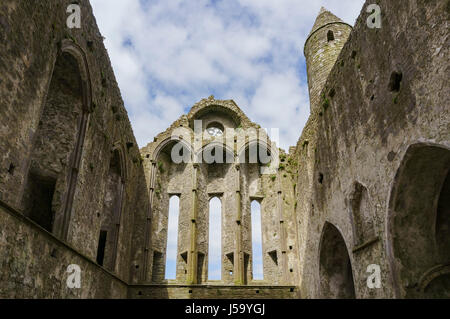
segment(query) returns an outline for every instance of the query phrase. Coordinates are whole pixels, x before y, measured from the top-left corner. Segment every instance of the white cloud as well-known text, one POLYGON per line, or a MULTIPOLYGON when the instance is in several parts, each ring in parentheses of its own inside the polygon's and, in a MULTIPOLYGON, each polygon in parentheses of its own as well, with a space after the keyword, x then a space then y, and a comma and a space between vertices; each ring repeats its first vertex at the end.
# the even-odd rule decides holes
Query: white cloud
MULTIPOLYGON (((91 4, 111 59, 113 67, 139 146, 143 147, 202 98, 213 94, 219 99, 233 99, 252 120, 265 128, 280 128, 280 146, 286 149, 296 143, 309 115, 309 102, 303 46, 322 5, 352 25, 363 7, 364 0, 202 0, 192 1, 170 0, 91 0, 91 4)), ((169 220, 170 241, 168 248, 168 267, 172 269, 170 276, 174 277, 177 252, 176 240, 177 218, 169 220)), ((213 278, 220 278, 221 241, 210 241, 210 258, 216 260, 208 269, 213 278)), ((212 223, 211 234, 220 233, 220 223, 212 223)), ((259 265, 255 273, 263 273, 259 265)), ((218 202, 212 210, 219 210, 218 202)), ((255 245, 260 239, 254 238, 255 245)))
POLYGON ((199 100, 212 94, 221 99, 234 99, 247 115, 254 121, 267 128, 278 127, 281 131, 281 146, 285 148, 296 143, 309 114, 309 107, 303 46, 307 36, 322 5, 329 9, 345 21, 352 24, 362 8, 364 0, 325 0, 317 1, 295 0, 207 0, 191 1, 169 0, 91 0, 100 30, 106 38, 105 44, 109 52, 115 73, 140 147, 144 146, 199 100))

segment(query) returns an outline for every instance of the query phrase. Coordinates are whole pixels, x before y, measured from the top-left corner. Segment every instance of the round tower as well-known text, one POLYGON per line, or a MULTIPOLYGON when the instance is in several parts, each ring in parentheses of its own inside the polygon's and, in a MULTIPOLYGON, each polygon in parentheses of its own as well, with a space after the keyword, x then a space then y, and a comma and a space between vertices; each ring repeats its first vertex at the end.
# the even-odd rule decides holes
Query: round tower
POLYGON ((305 43, 304 49, 304 53, 306 60, 309 91, 310 99, 310 107, 312 111, 320 102, 320 94, 324 86, 329 74, 337 59, 339 54, 348 38, 353 27, 344 22, 329 11, 322 7, 311 31, 305 43))

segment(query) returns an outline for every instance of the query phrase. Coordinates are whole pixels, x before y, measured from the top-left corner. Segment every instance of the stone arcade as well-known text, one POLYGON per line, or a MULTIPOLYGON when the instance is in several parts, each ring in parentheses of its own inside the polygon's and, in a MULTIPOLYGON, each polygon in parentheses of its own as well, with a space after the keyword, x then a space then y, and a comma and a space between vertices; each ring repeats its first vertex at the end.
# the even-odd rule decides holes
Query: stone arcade
POLYGON ((2 0, 0 8, 0 298, 387 298, 450 297, 450 137, 448 1, 376 1, 382 9, 382 28, 367 28, 367 2, 353 28, 322 8, 305 44, 311 115, 296 145, 287 152, 274 148, 270 140, 263 143, 246 138, 242 144, 223 145, 217 137, 227 129, 259 129, 259 125, 252 122, 232 100, 202 99, 145 147, 139 150, 100 34, 88 0, 79 0, 83 22, 80 29, 66 27, 68 0, 26 1, 2 0), (209 202, 214 197, 221 202, 221 280, 208 280, 209 202), (169 201, 172 196, 180 198, 175 280, 165 280, 169 201), (193 157, 218 146, 234 161, 223 163, 173 163, 170 148, 181 142, 193 157), (261 209, 263 281, 252 278, 252 202, 258 202, 261 209), (247 157, 250 147, 264 148, 277 164, 274 174, 261 174, 262 159, 252 163, 236 160, 247 157), (196 154, 192 150, 194 121, 202 119, 202 130, 209 134, 196 154), (80 265, 81 288, 70 289, 66 284, 68 265, 80 265), (381 279, 380 289, 367 284, 369 265, 377 265, 381 279), (173 132, 181 126, 191 133, 182 138, 173 138, 173 132))

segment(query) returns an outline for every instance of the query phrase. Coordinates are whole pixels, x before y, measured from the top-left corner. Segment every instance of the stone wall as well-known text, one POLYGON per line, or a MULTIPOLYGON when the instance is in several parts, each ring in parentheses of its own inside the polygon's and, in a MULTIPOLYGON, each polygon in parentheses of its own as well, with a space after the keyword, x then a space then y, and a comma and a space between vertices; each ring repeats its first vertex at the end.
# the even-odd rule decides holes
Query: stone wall
MULTIPOLYGON (((301 290, 304 297, 331 297, 330 287, 334 287, 334 294, 345 288, 344 278, 353 278, 355 296, 359 298, 424 297, 448 296, 448 273, 445 269, 446 260, 435 257, 434 248, 418 244, 430 241, 430 224, 419 217, 410 217, 419 201, 431 205, 421 210, 418 216, 428 210, 429 218, 436 220, 436 211, 432 206, 438 202, 440 191, 450 166, 448 159, 449 146, 448 71, 448 8, 445 1, 409 1, 405 2, 377 1, 382 10, 382 29, 369 29, 366 24, 366 14, 360 15, 321 92, 321 99, 313 111, 296 148, 299 161, 298 203, 297 214, 299 229, 301 290), (381 289, 369 289, 367 285, 367 268, 371 263, 381 266, 381 289), (415 167, 416 177, 411 173, 408 186, 401 181, 403 170, 408 172, 410 159, 422 164, 415 167), (346 243, 344 250, 327 244, 327 237, 346 243), (409 212, 400 217, 405 204, 409 202, 409 212), (345 264, 349 257, 352 274, 348 274, 345 264), (418 166, 421 173, 433 168, 434 174, 418 173, 418 166), (419 260, 428 260, 420 266, 419 260), (426 286, 435 279, 432 286, 426 286)), ((442 220, 437 226, 444 227, 446 222, 442 220)))
MULTIPOLYGON (((118 229, 114 267, 110 270, 124 281, 141 278, 145 263, 144 256, 145 240, 139 227, 146 227, 140 220, 145 220, 148 210, 148 199, 140 153, 118 88, 104 44, 88 1, 79 1, 82 12, 82 29, 68 29, 66 25, 66 10, 71 1, 46 1, 36 2, 7 0, 0 3, 0 72, 2 76, 0 86, 0 200, 52 232, 62 242, 61 255, 68 245, 91 260, 96 260, 101 226, 103 219, 109 173, 113 150, 119 152, 123 186, 119 219, 113 222, 118 229), (45 199, 45 205, 33 205, 47 208, 42 212, 30 212, 33 202, 27 199, 45 199)), ((36 272, 51 274, 56 266, 55 259, 46 253, 42 254, 31 251, 36 247, 37 251, 49 248, 42 230, 23 226, 17 221, 12 222, 2 210, 0 215, 9 222, 8 228, 3 228, 0 256, 4 267, 9 263, 23 266, 14 273, 3 267, 0 287, 9 286, 8 292, 0 289, 4 297, 15 296, 14 288, 33 280, 36 272), (21 232, 21 244, 28 249, 10 253, 16 243, 12 235, 21 232), (18 276, 14 282, 11 276, 18 276)), ((92 292, 81 292, 85 297, 106 296, 124 296, 123 289, 105 279, 108 292, 96 292, 103 286, 92 283, 92 292)), ((62 288, 54 291, 46 281, 51 279, 43 277, 38 296, 66 297, 62 288)), ((28 289, 23 292, 22 297, 34 297, 34 290, 28 289)), ((57 270, 60 274, 63 268, 62 263, 57 270)), ((103 272, 100 268, 89 272, 103 272)))
POLYGON ((221 200, 222 215, 221 228, 221 250, 222 260, 220 285, 230 285, 265 284, 270 285, 294 283, 297 273, 295 235, 296 231, 289 230, 295 224, 293 182, 292 177, 295 173, 288 168, 287 157, 283 155, 283 165, 278 166, 280 150, 269 147, 273 160, 274 170, 273 174, 261 174, 262 162, 249 163, 249 146, 256 142, 247 130, 253 128, 255 135, 260 126, 251 122, 233 101, 216 100, 211 96, 194 105, 189 113, 181 117, 145 147, 141 149, 152 205, 152 251, 149 256, 157 256, 158 260, 152 268, 158 274, 147 273, 147 282, 188 284, 195 280, 196 284, 208 282, 209 218, 209 203, 212 198, 217 197, 221 200), (171 194, 180 195, 180 217, 178 223, 178 239, 177 276, 175 281, 164 279, 166 256, 169 198, 171 194), (251 201, 256 200, 261 204, 261 213, 264 281, 253 281, 252 231, 251 201), (189 154, 187 164, 175 164, 171 158, 171 151, 178 143, 182 143, 189 154), (223 148, 224 163, 206 163, 204 155, 210 153, 213 148, 217 150, 223 148), (223 137, 212 137, 204 133, 211 123, 221 127, 225 134, 223 137), (196 120, 202 121, 201 131, 203 139, 198 149, 193 124, 196 120), (226 129, 235 129, 231 142, 227 143, 226 129), (193 261, 189 255, 193 256, 198 260, 193 261))
POLYGON ((111 298, 127 298, 127 284, 115 275, 100 267, 94 261, 72 247, 62 242, 51 234, 19 213, 0 203, 0 222, 2 226, 0 230, 0 281, 0 298, 4 299, 13 298, 111 298), (81 288, 69 289, 66 283, 71 273, 67 272, 68 266, 72 264, 80 265, 80 280, 81 288))
POLYGON ((272 286, 268 285, 260 286, 254 286, 204 285, 195 286, 181 285, 139 285, 131 286, 128 292, 128 298, 139 299, 296 299, 300 298, 299 293, 297 288, 293 286, 272 286))
POLYGON ((450 151, 448 73, 449 58, 448 1, 377 1, 382 11, 382 29, 368 29, 365 4, 353 30, 330 12, 322 9, 305 46, 312 113, 297 144, 288 154, 266 141, 276 168, 270 175, 259 172, 267 164, 238 162, 254 140, 242 136, 246 129, 259 129, 232 100, 203 99, 139 151, 102 39, 88 0, 79 1, 82 11, 82 29, 66 28, 66 8, 72 1, 23 1, 3 0, 0 9, 0 226, 0 298, 300 298, 424 298, 450 297, 449 230, 450 151), (226 151, 234 161, 226 164, 175 164, 170 157, 172 146, 181 141, 194 159, 200 156, 221 139, 208 138, 195 150, 194 120, 203 120, 202 132, 212 124, 238 131, 226 151), (216 195, 222 202, 222 280, 216 283, 208 280, 209 201, 216 195), (164 280, 170 196, 180 196, 180 208, 176 280, 164 280), (255 199, 261 204, 264 281, 252 279, 251 202, 255 199), (82 271, 82 289, 67 289, 67 265, 78 264, 82 271), (382 287, 373 290, 367 286, 368 265, 380 266, 382 287), (104 252, 101 247, 101 230, 107 231, 104 252), (103 265, 99 265, 99 251, 104 254, 103 265), (182 127, 187 134, 177 134, 182 127))

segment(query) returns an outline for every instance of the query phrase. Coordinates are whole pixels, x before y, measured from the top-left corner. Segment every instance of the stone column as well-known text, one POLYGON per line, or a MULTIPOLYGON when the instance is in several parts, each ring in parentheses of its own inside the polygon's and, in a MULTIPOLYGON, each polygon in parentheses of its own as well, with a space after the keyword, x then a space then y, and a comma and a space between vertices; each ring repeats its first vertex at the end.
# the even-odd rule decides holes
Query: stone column
POLYGON ((197 184, 198 164, 193 164, 193 182, 192 193, 191 216, 190 243, 190 248, 188 252, 188 269, 187 284, 197 284, 198 280, 198 276, 197 272, 198 268, 197 264, 198 264, 197 238, 197 228, 198 206, 198 191, 197 184))
POLYGON ((73 202, 78 178, 78 175, 82 159, 83 146, 90 117, 90 113, 86 111, 83 111, 78 129, 77 138, 74 152, 74 156, 70 164, 71 167, 68 182, 68 188, 63 201, 61 210, 55 214, 54 230, 53 233, 59 238, 64 241, 68 241, 68 235, 71 218, 73 202))
POLYGON ((235 285, 244 285, 244 255, 242 249, 242 203, 241 199, 240 176, 240 166, 237 158, 235 165, 236 171, 236 215, 235 238, 235 242, 234 265, 234 281, 235 285))
POLYGON ((118 193, 119 202, 118 202, 114 212, 114 225, 115 223, 114 232, 114 242, 113 253, 110 268, 113 272, 115 271, 118 248, 120 230, 121 220, 125 190, 125 181, 121 178, 119 182, 119 195, 118 193))
POLYGON ((284 221, 283 210, 283 203, 281 185, 280 183, 281 177, 279 170, 277 173, 277 182, 278 180, 277 187, 278 188, 277 195, 277 207, 279 222, 280 239, 281 261, 281 284, 288 284, 287 272, 288 274, 287 267, 288 269, 287 250, 286 237, 284 221))
POLYGON ((151 160, 150 176, 149 185, 150 185, 149 192, 149 208, 147 212, 146 223, 145 233, 144 262, 144 270, 143 281, 150 281, 151 277, 149 275, 149 270, 148 268, 151 258, 152 257, 148 255, 151 253, 151 227, 152 211, 154 195, 155 186, 156 172, 156 160, 151 160))
POLYGON ((142 278, 144 282, 149 281, 152 279, 149 275, 149 271, 148 267, 151 259, 149 255, 151 251, 151 223, 153 202, 155 185, 156 171, 156 160, 151 160, 150 174, 149 185, 150 185, 149 190, 149 208, 147 212, 146 223, 144 234, 145 234, 144 251, 144 265, 143 274, 142 278))

